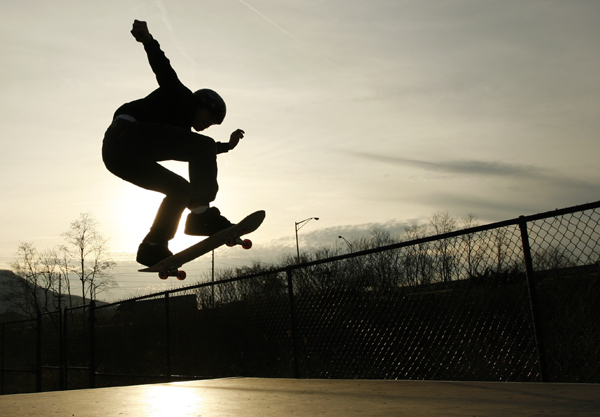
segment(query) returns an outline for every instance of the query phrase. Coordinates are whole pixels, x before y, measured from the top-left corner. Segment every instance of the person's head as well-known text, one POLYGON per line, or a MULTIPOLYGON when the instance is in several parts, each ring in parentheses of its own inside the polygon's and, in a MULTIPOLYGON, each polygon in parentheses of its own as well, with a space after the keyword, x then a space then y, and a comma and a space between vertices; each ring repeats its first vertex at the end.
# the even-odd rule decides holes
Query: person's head
POLYGON ((197 131, 201 131, 215 124, 221 124, 226 114, 226 106, 224 101, 215 91, 208 89, 201 89, 193 93, 197 105, 197 109, 192 127, 197 131))

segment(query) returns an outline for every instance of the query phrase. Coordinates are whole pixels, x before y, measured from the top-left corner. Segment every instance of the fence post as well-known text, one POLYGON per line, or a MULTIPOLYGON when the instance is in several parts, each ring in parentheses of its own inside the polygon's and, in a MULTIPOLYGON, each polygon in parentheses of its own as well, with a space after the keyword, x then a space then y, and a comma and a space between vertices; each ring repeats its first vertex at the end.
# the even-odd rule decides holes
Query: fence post
POLYGON ((4 379, 5 357, 5 325, 6 324, 2 323, 1 328, 2 328, 2 332, 0 340, 0 346, 1 350, 0 359, 0 395, 4 395, 4 379))
POLYGON ((64 307, 62 319, 63 321, 61 338, 62 342, 60 352, 60 365, 61 373, 60 390, 67 390, 68 382, 68 332, 67 328, 68 324, 68 313, 67 307, 64 307))
POLYGON ((544 347, 541 335, 541 328, 539 316, 539 306, 536 287, 534 270, 533 269, 532 260, 526 221, 524 220, 524 216, 520 216, 519 225, 521 233, 525 264, 531 313, 537 354, 540 371, 541 382, 548 382, 547 371, 547 367, 544 347))
POLYGON ((36 392, 42 392, 42 330, 42 317, 41 312, 38 311, 36 317, 36 392))
POLYGON ((96 388, 96 381, 95 377, 96 372, 95 367, 95 322, 96 321, 95 314, 95 301, 91 300, 89 307, 89 382, 90 388, 96 388))
POLYGON ((288 290, 289 299, 290 307, 291 331, 292 341, 292 350, 294 370, 294 378, 298 379, 299 377, 298 351, 299 353, 298 338, 298 330, 297 319, 295 310, 294 295, 293 283, 292 276, 292 270, 288 268, 286 271, 287 276, 288 290))
POLYGON ((170 333, 171 335, 170 328, 170 295, 167 291, 165 294, 165 302, 166 324, 166 348, 167 362, 166 360, 167 366, 167 374, 170 382, 172 378, 171 365, 171 354, 170 333))

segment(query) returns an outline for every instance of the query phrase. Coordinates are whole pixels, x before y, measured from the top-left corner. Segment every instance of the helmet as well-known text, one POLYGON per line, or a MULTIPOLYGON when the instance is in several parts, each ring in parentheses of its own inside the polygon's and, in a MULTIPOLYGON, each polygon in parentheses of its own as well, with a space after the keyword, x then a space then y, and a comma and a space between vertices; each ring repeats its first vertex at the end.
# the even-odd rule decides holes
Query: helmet
POLYGON ((226 114, 226 106, 224 100, 214 91, 210 89, 200 89, 193 93, 196 100, 197 107, 207 108, 218 124, 222 123, 226 114))

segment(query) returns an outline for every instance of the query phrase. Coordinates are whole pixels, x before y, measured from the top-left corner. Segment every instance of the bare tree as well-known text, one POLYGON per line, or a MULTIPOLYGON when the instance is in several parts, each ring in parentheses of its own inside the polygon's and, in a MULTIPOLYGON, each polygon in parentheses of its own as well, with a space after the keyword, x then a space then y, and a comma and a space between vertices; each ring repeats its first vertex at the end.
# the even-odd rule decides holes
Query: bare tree
MULTIPOLYGON (((467 268, 468 278, 474 277, 482 257, 480 253, 477 249, 479 245, 477 240, 480 236, 473 233, 469 233, 461 236, 461 239, 465 248, 465 254, 467 261, 467 268)), ((479 226, 476 214, 471 213, 461 219, 461 226, 463 229, 467 229, 479 226)))
POLYGON ((5 301, 9 304, 16 310, 21 312, 30 317, 35 317, 36 314, 46 313, 53 310, 55 300, 53 290, 60 278, 60 272, 56 269, 55 258, 55 250, 49 250, 42 252, 38 252, 35 248, 32 243, 21 242, 18 248, 16 258, 11 264, 14 273, 19 276, 22 280, 15 280, 13 284, 9 290, 5 301))
MULTIPOLYGON (((453 239, 440 239, 435 241, 433 245, 436 249, 437 260, 436 265, 441 282, 447 282, 452 280, 452 276, 457 264, 457 260, 451 248, 453 239)), ((450 216, 449 212, 436 212, 431 217, 429 222, 435 235, 439 235, 455 231, 456 229, 456 220, 450 216)))
POLYGON ((507 253, 508 241, 507 237, 508 231, 506 228, 497 228, 492 231, 492 241, 494 246, 496 258, 496 266, 495 270, 497 273, 501 273, 505 271, 505 267, 507 263, 507 253))
MULTIPOLYGON (((407 246, 404 251, 403 267, 405 275, 406 285, 417 285, 430 283, 432 281, 433 269, 433 263, 429 248, 429 243, 423 243, 407 246)), ((404 241, 411 241, 421 239, 426 237, 430 234, 428 225, 424 224, 415 224, 406 228, 403 238, 404 241)))
POLYGON ((67 248, 63 245, 58 247, 58 255, 56 259, 57 267, 60 272, 61 276, 61 280, 59 281, 59 285, 58 292, 62 299, 62 293, 63 295, 66 288, 68 299, 68 306, 73 308, 73 301, 72 297, 70 281, 69 276, 70 269, 69 262, 69 253, 67 248))
POLYGON ((577 263, 568 250, 562 246, 556 246, 550 245, 545 248, 541 248, 533 254, 534 269, 537 271, 558 270, 565 268, 575 267, 577 263))
POLYGON ((82 296, 85 304, 86 296, 89 295, 90 300, 95 300, 98 294, 108 291, 117 285, 111 273, 116 263, 110 259, 107 247, 107 241, 97 229, 97 222, 90 213, 81 213, 78 219, 72 222, 68 231, 63 234, 66 244, 64 248, 77 263, 76 267, 70 269, 79 279, 82 287, 82 296))
POLYGON ((56 310, 62 308, 62 290, 63 274, 59 267, 59 260, 56 249, 52 248, 39 253, 38 259, 40 280, 44 285, 44 311, 56 310))
MULTIPOLYGON (((401 266, 401 251, 396 249, 369 254, 359 263, 363 268, 363 275, 369 278, 364 283, 368 288, 391 289, 405 282, 404 275, 401 266)), ((387 246, 397 243, 396 239, 392 238, 391 234, 387 231, 379 229, 374 229, 371 233, 371 238, 365 241, 358 241, 357 246, 363 249, 369 249, 387 246)))

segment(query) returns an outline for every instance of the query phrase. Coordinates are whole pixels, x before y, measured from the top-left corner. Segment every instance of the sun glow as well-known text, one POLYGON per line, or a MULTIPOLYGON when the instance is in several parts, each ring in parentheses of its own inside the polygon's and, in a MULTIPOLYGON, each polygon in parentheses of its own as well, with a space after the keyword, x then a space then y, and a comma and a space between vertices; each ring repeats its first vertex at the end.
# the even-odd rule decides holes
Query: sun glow
MULTIPOLYGON (((114 252, 135 253, 140 243, 149 231, 164 196, 163 194, 141 188, 123 181, 115 191, 110 211, 110 222, 112 229, 110 247, 114 252)), ((219 176, 219 184, 223 190, 219 192, 216 201, 210 204, 223 209, 223 214, 235 223, 248 214, 240 204, 238 199, 231 197, 236 194, 236 183, 225 174, 219 176)), ((184 235, 184 230, 186 217, 189 211, 185 210, 183 214, 175 237, 169 244, 170 251, 178 252, 198 242, 202 238, 184 235)), ((167 168, 187 179, 187 164, 168 161, 161 163, 167 168)))
MULTIPOLYGON (((110 218, 114 229, 111 235, 111 250, 118 252, 135 253, 139 245, 150 230, 164 195, 160 193, 147 190, 126 182, 122 182, 115 194, 112 206, 110 218)), ((178 252, 198 242, 200 238, 196 237, 186 236, 183 231, 186 217, 189 211, 185 209, 175 238, 170 242, 169 247, 173 252, 178 252)), ((174 163, 165 163, 169 169, 184 177, 188 165, 174 163)))
POLYGON ((112 222, 116 228, 114 235, 111 239, 111 246, 113 250, 125 252, 136 252, 138 246, 149 230, 151 226, 159 206, 164 196, 158 193, 142 189, 127 183, 123 183, 118 192, 113 205, 112 222))
POLYGON ((168 385, 157 385, 149 386, 145 389, 143 402, 145 405, 144 415, 161 417, 169 415, 176 416, 201 415, 202 406, 207 400, 196 390, 173 383, 168 385))

